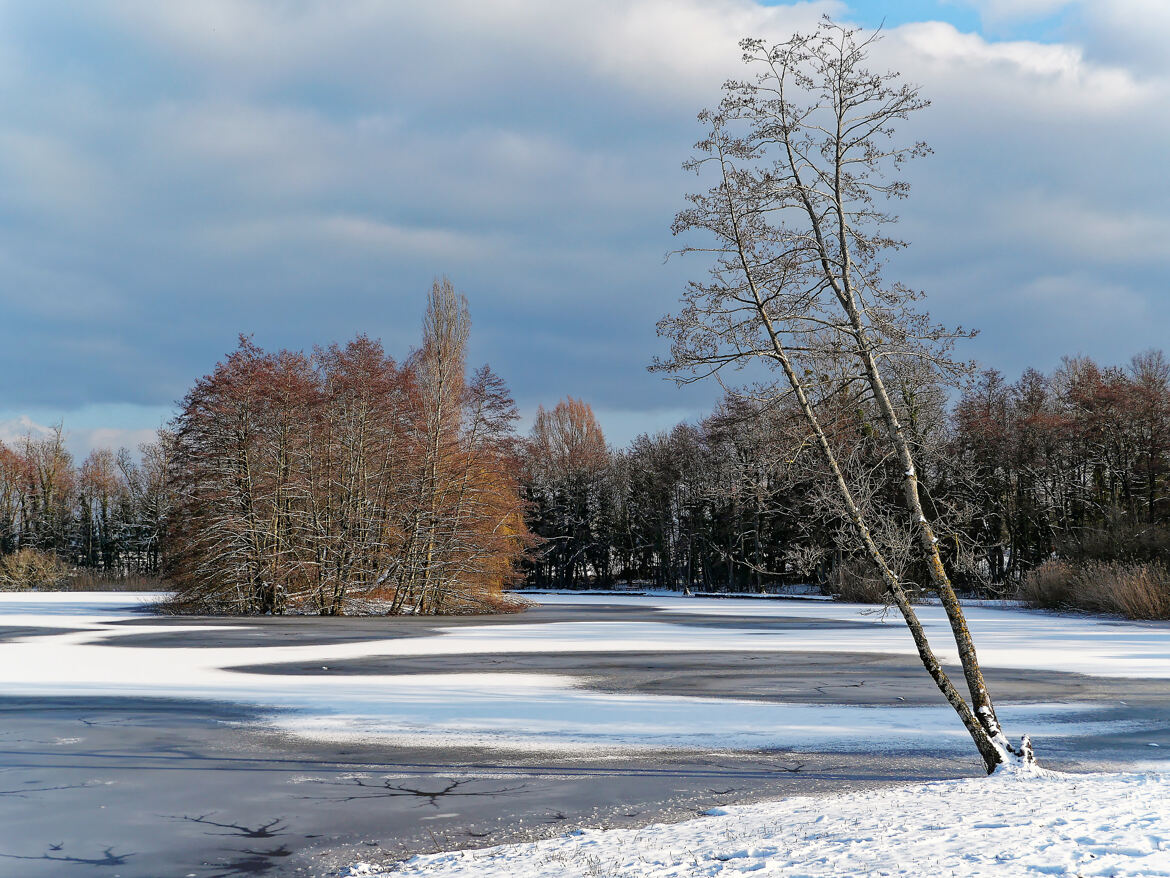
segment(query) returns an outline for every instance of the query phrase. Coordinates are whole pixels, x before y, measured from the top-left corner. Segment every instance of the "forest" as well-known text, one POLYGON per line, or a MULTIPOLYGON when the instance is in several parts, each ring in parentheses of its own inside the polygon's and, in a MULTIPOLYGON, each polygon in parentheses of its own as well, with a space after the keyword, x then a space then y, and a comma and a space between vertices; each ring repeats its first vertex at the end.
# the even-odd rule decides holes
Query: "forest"
MULTIPOLYGON (((424 343, 399 365, 368 337, 304 353, 266 353, 247 340, 189 392, 172 424, 136 453, 98 449, 76 465, 59 429, 0 448, 0 578, 9 589, 79 576, 165 578, 178 586, 185 607, 242 612, 346 612, 351 600, 383 599, 392 613, 494 606, 503 587, 608 588, 620 584, 682 590, 762 592, 804 583, 850 599, 881 601, 881 585, 855 550, 819 484, 818 462, 793 411, 729 392, 707 417, 612 449, 587 402, 569 397, 536 413, 528 436, 516 435, 516 409, 504 383, 487 368, 465 375, 468 306, 445 281, 431 291, 424 343)), ((1140 616, 1161 616, 1170 554, 1170 362, 1154 350, 1115 367, 1072 356, 1049 375, 1029 368, 1013 383, 991 368, 972 376, 960 392, 902 384, 898 398, 919 455, 923 494, 945 531, 942 546, 958 587, 972 594, 1026 598, 1043 606, 1079 606, 1140 616), (1153 606, 1119 604, 1127 587, 1153 606)), ((897 504, 895 467, 872 441, 873 415, 861 408, 839 413, 835 436, 868 479, 872 504, 897 504)), ((884 534, 895 557, 905 534, 884 534)), ((902 573, 918 582, 907 550, 902 573)))
MULTIPOLYGON (((571 399, 539 413, 527 447, 525 486, 530 503, 529 528, 545 542, 528 566, 533 584, 571 588, 627 582, 679 589, 761 591, 785 584, 810 583, 855 599, 880 599, 880 584, 850 548, 849 535, 840 532, 840 516, 824 496, 799 418, 788 408, 763 409, 744 396, 728 395, 707 418, 660 434, 639 436, 628 448, 609 451, 587 405, 571 399)), ((957 583, 967 591, 988 596, 1015 596, 1026 581, 1036 590, 1056 577, 1073 580, 1077 568, 1158 574, 1170 557, 1170 533, 1167 529, 1167 470, 1170 462, 1170 365, 1160 352, 1146 352, 1123 367, 1103 367, 1085 357, 1068 358, 1050 375, 1029 368, 1014 384, 992 369, 974 375, 951 405, 940 387, 900 387, 900 403, 921 461, 919 476, 924 496, 943 529, 942 546, 957 583)), ((896 466, 868 441, 875 430, 872 413, 858 409, 839 413, 835 436, 867 479, 872 504, 897 504, 896 466)), ((895 554, 904 534, 885 535, 895 554)), ((1031 595, 1057 605, 1068 596, 1031 595)))

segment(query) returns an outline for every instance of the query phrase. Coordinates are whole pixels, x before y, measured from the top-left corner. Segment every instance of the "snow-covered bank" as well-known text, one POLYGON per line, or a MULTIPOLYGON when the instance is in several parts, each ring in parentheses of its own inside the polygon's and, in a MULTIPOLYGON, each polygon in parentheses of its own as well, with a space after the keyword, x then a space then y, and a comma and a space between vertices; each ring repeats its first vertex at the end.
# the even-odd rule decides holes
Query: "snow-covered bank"
MULTIPOLYGON (((551 878, 597 876, 613 878, 675 878, 743 874, 799 876, 959 876, 963 878, 1033 875, 1090 876, 1170 876, 1170 776, 1162 774, 1088 775, 1016 775, 912 785, 816 798, 801 798, 721 809, 697 820, 637 829, 587 830, 544 841, 415 857, 403 864, 392 875, 461 876, 468 878, 551 878)), ((343 874, 373 876, 384 873, 359 863, 343 874)))
POLYGON ((171 594, 166 592, 0 592, 0 617, 4 624, 65 627, 73 622, 89 625, 120 620, 151 613, 151 607, 171 594))

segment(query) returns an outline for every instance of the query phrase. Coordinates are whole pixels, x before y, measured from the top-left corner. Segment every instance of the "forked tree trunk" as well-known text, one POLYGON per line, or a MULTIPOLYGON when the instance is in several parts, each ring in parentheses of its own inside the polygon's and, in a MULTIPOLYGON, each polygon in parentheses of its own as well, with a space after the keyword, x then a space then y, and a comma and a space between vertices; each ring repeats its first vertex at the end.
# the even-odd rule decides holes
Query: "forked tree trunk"
MULTIPOLYGON (((999 751, 1015 752, 1001 730, 962 609, 945 570, 938 548, 938 540, 925 515, 918 489, 917 473, 912 452, 897 414, 885 387, 853 284, 852 270, 851 233, 846 220, 847 212, 842 186, 845 101, 836 104, 835 152, 833 166, 832 202, 837 221, 835 252, 831 252, 822 224, 822 215, 813 204, 800 172, 801 165, 789 140, 785 142, 788 163, 813 234, 814 245, 824 280, 839 302, 848 320, 855 355, 859 360, 903 472, 902 490, 905 503, 912 520, 919 549, 929 572, 931 587, 938 595, 948 618, 976 718, 984 733, 999 751)), ((875 557, 874 562, 884 579, 889 568, 875 557)))
POLYGON ((924 512, 918 487, 918 478, 912 451, 897 413, 889 396, 870 341, 853 286, 844 207, 838 186, 836 193, 836 210, 838 218, 838 260, 830 260, 815 212, 805 198, 805 204, 816 233, 817 244, 821 251, 821 264, 826 280, 834 291, 848 318, 858 358, 903 472, 902 481, 903 498, 912 521, 920 552, 929 572, 931 587, 939 597, 948 619, 976 716, 985 733, 999 749, 1023 755, 1013 749, 1001 730, 963 611, 944 567, 938 547, 938 540, 924 512), (839 266, 839 275, 832 270, 834 263, 839 266))
MULTIPOLYGON (((940 691, 960 718, 979 752, 989 774, 1008 759, 1001 733, 990 733, 985 722, 973 712, 942 667, 931 647, 922 625, 899 579, 889 565, 876 543, 850 488, 818 416, 808 397, 803 380, 795 369, 758 289, 744 250, 740 243, 740 259, 759 319, 766 331, 772 348, 772 357, 781 367, 803 415, 815 437, 820 452, 833 477, 835 486, 867 555, 878 572, 911 633, 920 660, 940 691)), ((728 197, 728 208, 734 234, 738 240, 738 220, 733 201, 728 197)), ((986 691, 979 673, 978 680, 985 698, 986 691)), ((971 638, 963 625, 968 644, 971 638)), ((973 646, 970 655, 974 659, 973 646)))
POLYGON ((878 572, 911 633, 919 658, 943 695, 964 724, 981 756, 989 774, 1008 759, 1000 733, 990 733, 984 722, 975 714, 954 685, 934 654, 921 623, 899 579, 890 567, 873 538, 846 480, 818 417, 809 400, 802 380, 795 370, 750 279, 756 299, 758 312, 768 331, 773 347, 774 357, 781 366, 803 414, 816 439, 821 455, 832 474, 838 494, 845 505, 854 528, 870 560, 878 572))

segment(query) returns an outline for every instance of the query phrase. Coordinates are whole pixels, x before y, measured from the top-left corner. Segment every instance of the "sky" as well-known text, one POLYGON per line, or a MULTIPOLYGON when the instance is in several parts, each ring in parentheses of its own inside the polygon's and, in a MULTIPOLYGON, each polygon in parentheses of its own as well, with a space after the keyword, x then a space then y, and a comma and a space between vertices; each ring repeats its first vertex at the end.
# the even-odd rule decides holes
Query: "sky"
POLYGON ((961 352, 1014 378, 1027 365, 1049 370, 1066 354, 1086 354, 1113 364, 1165 343, 1170 307, 1164 288, 1170 253, 1170 202, 1164 161, 1170 147, 1170 5, 1161 0, 812 0, 795 4, 726 0, 440 0, 424 3, 309 0, 85 0, 42 3, 0 0, 0 441, 63 420, 75 455, 99 446, 138 445, 171 416, 176 401, 247 333, 264 347, 302 349, 367 333, 401 359, 418 340, 425 294, 435 276, 446 274, 471 302, 473 363, 488 362, 510 385, 525 417, 569 394, 591 403, 613 444, 702 415, 718 395, 716 386, 677 387, 645 368, 665 348, 654 322, 674 308, 684 283, 706 271, 702 260, 672 258, 671 219, 695 181, 679 167, 702 132, 694 117, 741 68, 737 40, 748 34, 779 42, 823 15, 885 31, 872 66, 900 70, 933 104, 904 128, 936 151, 911 168, 912 197, 899 205, 900 235, 913 244, 892 262, 890 275, 925 291, 934 317, 981 331, 961 352))

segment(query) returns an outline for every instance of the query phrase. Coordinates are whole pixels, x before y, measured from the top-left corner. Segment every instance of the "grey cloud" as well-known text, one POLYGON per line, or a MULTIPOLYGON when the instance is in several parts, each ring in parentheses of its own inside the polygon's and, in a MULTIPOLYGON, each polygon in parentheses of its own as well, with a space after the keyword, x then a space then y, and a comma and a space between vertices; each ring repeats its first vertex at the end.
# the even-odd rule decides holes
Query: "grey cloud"
MULTIPOLYGON (((749 32, 780 38, 841 3, 764 8, 743 0, 369 4, 227 2, 180 3, 75 3, 69 27, 35 4, 0 5, 0 220, 0 308, 0 391, 7 407, 123 401, 166 406, 248 331, 264 345, 302 347, 368 331, 401 356, 417 338, 423 293, 433 275, 446 272, 472 299, 474 355, 502 372, 527 410, 568 393, 586 398, 629 432, 620 412, 699 411, 715 396, 715 388, 675 389, 643 368, 661 348, 653 322, 674 306, 682 282, 704 270, 699 260, 664 261, 672 215, 695 180, 678 169, 699 133, 693 113, 717 99, 719 82, 738 71, 737 37, 749 32)), ((1122 45, 1105 24, 1069 34, 1066 44, 996 43, 934 23, 890 30, 877 57, 922 84, 934 104, 907 132, 933 142, 938 154, 912 168, 916 195, 900 207, 911 247, 891 269, 929 292, 936 316, 985 329, 969 352, 1009 370, 1076 351, 1125 356, 1163 326, 1160 240, 1170 221, 1158 168, 1170 134, 1162 107, 1170 82, 1104 49, 1122 45), (1135 334, 1124 325, 1137 313, 1145 325, 1135 334)), ((1132 32, 1118 0, 1109 26, 1132 32)))

